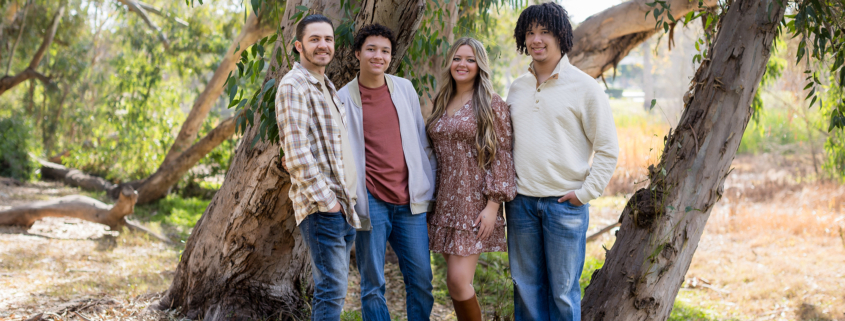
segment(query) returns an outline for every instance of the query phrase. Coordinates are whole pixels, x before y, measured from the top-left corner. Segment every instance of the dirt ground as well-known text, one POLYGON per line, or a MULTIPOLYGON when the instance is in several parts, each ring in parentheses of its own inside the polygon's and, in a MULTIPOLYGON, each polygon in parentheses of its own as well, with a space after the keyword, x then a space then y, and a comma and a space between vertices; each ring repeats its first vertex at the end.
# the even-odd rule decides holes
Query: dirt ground
MULTIPOLYGON (((845 186, 832 183, 802 181, 813 170, 807 159, 762 155, 737 157, 725 186, 725 198, 715 205, 677 300, 687 307, 705 311, 712 320, 845 320, 845 186)), ((30 229, 0 227, 0 320, 25 320, 42 313, 42 318, 56 320, 148 319, 157 320, 176 320, 176 313, 144 313, 144 309, 168 288, 178 261, 179 249, 149 239, 142 235, 114 232, 101 225, 72 219, 48 218, 38 222, 30 229)), ((80 192, 57 183, 28 183, 21 186, 4 179, 0 181, 0 210, 34 201, 49 199, 80 192)), ((626 201, 625 196, 611 196, 594 201, 591 210, 591 232, 616 221, 626 201)), ((389 262, 386 268, 388 301, 395 318, 404 319, 404 288, 398 266, 389 262)), ((353 268, 346 310, 359 310, 358 277, 353 268)), ((602 245, 610 247, 614 239, 612 231, 589 245, 588 255, 603 256, 602 245)), ((432 320, 455 320, 450 306, 435 304, 432 320)))

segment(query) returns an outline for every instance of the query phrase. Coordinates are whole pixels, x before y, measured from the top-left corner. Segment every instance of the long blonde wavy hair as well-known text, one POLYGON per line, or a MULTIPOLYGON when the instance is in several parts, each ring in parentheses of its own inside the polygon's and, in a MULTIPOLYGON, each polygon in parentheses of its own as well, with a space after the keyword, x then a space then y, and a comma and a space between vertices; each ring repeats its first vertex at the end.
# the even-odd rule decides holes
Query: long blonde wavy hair
POLYGON ((455 41, 447 55, 448 59, 441 78, 441 85, 435 97, 432 112, 426 124, 426 130, 431 131, 435 123, 445 114, 448 103, 457 93, 457 85, 451 74, 451 63, 457 51, 461 46, 466 45, 472 49, 479 70, 476 76, 472 95, 471 106, 475 116, 477 125, 476 138, 476 144, 478 165, 483 169, 487 168, 494 160, 497 148, 497 137, 494 129, 495 115, 492 108, 493 88, 491 80, 491 70, 489 66, 487 53, 482 43, 474 38, 463 37, 455 41))

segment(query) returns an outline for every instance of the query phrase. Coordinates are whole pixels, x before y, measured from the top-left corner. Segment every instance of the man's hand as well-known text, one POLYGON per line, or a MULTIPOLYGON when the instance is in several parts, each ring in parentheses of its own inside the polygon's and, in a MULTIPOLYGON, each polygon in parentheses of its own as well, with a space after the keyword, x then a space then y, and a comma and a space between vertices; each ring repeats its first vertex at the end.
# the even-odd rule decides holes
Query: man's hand
POLYGON ((331 213, 340 212, 342 209, 340 205, 340 202, 336 202, 336 205, 327 212, 331 213))
POLYGON ((285 162, 286 159, 285 156, 282 156, 281 161, 281 163, 284 169, 289 172, 289 171, 285 162))
POLYGON ((562 203, 568 200, 571 204, 576 206, 580 206, 584 205, 576 196, 574 191, 568 193, 562 197, 558 199, 558 203, 562 203))

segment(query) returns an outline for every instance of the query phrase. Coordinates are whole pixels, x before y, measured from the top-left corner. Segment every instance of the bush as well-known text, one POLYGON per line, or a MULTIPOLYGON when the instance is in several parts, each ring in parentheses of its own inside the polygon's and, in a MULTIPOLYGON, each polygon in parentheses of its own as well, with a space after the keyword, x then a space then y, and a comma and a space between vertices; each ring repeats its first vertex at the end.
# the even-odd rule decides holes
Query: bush
POLYGON ((40 168, 36 160, 30 157, 29 153, 37 153, 38 149, 37 142, 32 135, 34 131, 33 127, 26 121, 16 117, 10 118, 0 118, 0 176, 9 177, 22 180, 31 180, 36 178, 36 170, 40 168))

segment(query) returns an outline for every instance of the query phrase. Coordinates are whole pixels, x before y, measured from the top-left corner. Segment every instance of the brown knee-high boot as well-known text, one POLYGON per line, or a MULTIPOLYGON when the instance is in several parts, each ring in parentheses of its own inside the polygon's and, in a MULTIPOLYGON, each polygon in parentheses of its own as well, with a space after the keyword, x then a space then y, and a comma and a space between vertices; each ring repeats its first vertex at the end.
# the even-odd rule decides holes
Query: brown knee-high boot
POLYGON ((473 297, 467 300, 463 301, 458 301, 452 298, 454 308, 458 321, 482 321, 480 306, 475 295, 473 297))

